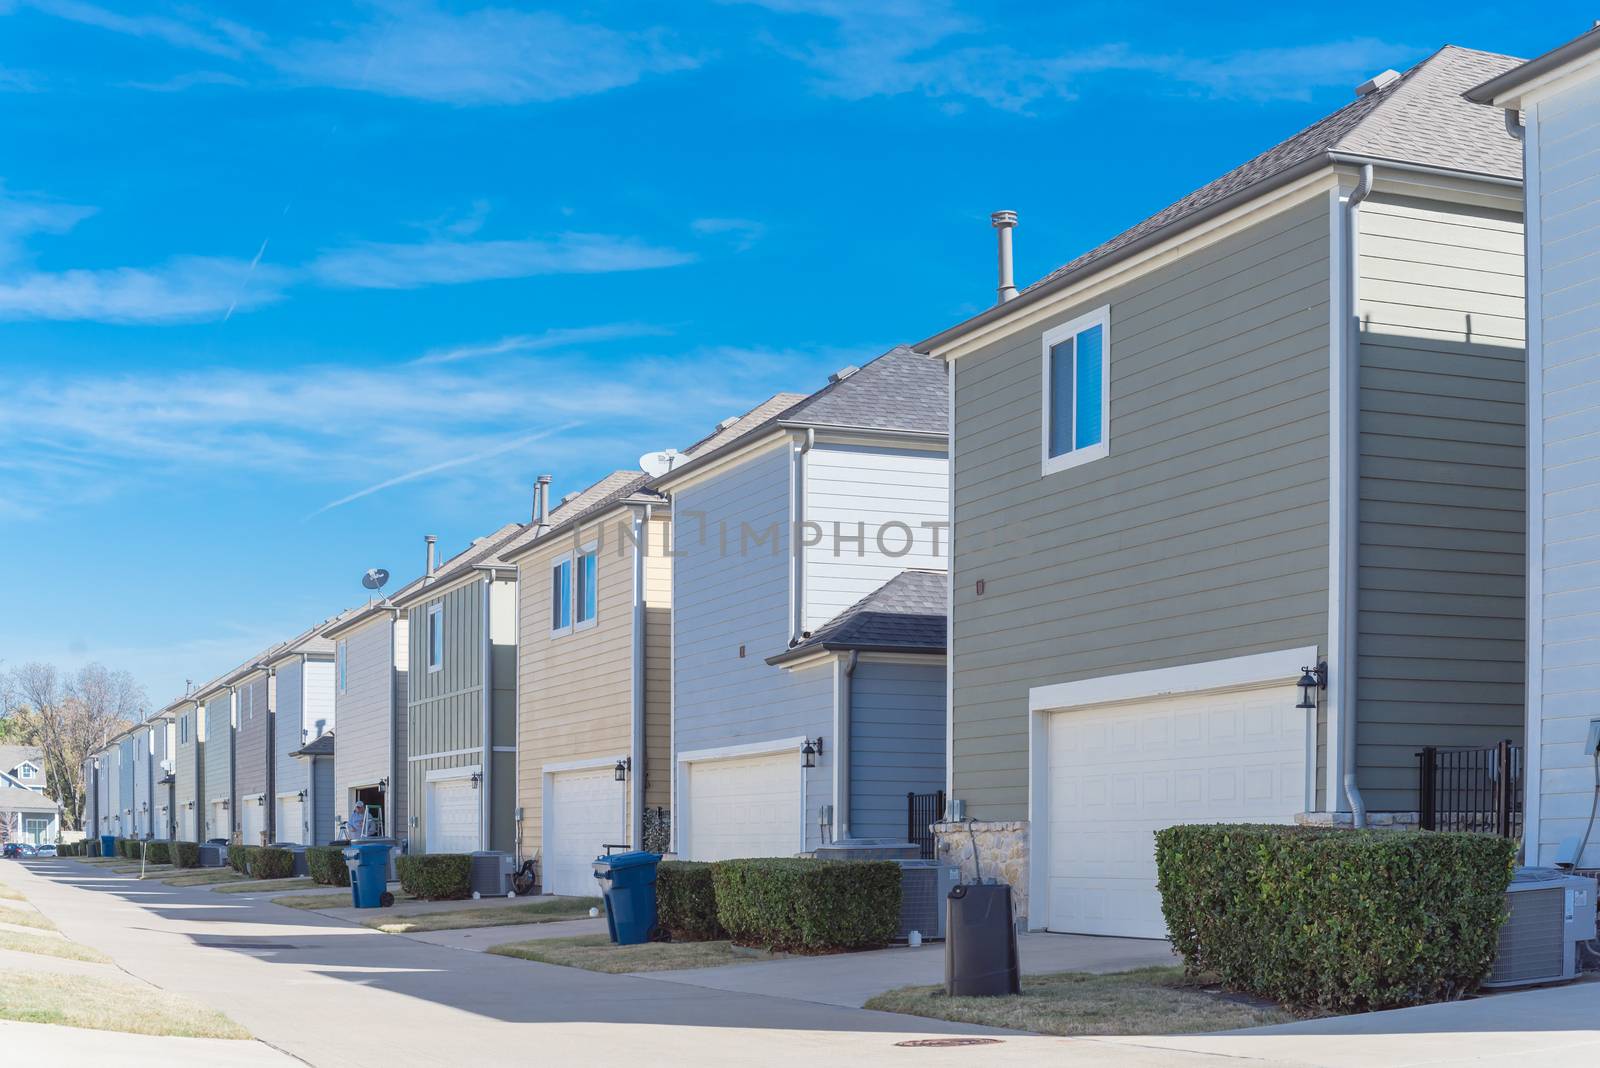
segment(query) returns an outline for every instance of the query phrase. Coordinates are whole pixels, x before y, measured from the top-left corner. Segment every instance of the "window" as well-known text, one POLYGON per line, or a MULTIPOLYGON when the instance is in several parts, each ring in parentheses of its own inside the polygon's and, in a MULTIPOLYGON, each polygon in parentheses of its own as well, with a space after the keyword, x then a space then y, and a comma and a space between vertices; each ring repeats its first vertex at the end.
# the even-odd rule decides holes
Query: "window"
POLYGON ((20 777, 23 779, 32 779, 35 775, 35 770, 32 764, 24 763, 20 769, 20 777))
POLYGON ((576 627, 594 626, 596 615, 597 545, 584 547, 576 561, 575 589, 576 627))
POLYGON ((1050 474, 1108 455, 1109 407, 1107 388, 1109 357, 1109 307, 1104 307, 1046 332, 1043 337, 1042 474, 1050 474))
POLYGON ((568 556, 555 563, 551 570, 551 629, 553 634, 559 635, 570 632, 572 621, 572 558, 568 556))
POLYGON ((443 656, 444 640, 442 620, 443 604, 436 604, 428 607, 427 618, 427 668, 430 673, 441 669, 443 656))
POLYGON ((189 735, 188 729, 189 725, 189 718, 186 713, 179 718, 179 739, 180 743, 187 743, 189 735))
POLYGON ((336 646, 336 666, 337 688, 339 693, 347 693, 347 641, 340 639, 336 646))

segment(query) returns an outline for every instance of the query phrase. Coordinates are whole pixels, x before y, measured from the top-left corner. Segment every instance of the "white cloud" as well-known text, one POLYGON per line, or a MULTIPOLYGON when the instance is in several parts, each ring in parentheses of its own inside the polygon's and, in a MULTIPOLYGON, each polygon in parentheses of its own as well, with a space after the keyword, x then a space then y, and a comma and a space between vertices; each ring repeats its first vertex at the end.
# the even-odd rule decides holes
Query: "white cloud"
POLYGON ((145 268, 72 269, 63 271, 22 273, 0 282, 0 319, 88 320, 122 324, 187 322, 223 317, 236 307, 254 307, 280 299, 287 278, 284 272, 273 268, 256 268, 248 261, 193 256, 173 258, 163 265, 145 268))
POLYGON ((615 323, 588 327, 551 329, 538 334, 509 335, 492 342, 464 345, 431 351, 413 362, 420 365, 450 363, 490 356, 506 356, 569 348, 590 343, 671 334, 666 328, 642 323, 615 323))
POLYGON ((311 276, 328 285, 365 288, 408 289, 424 286, 558 274, 584 274, 653 269, 689 264, 695 257, 690 253, 651 245, 636 239, 599 234, 569 233, 546 239, 463 241, 440 239, 411 244, 365 243, 326 252, 308 266, 311 276))
POLYGON ((226 58, 237 58, 258 43, 257 36, 239 24, 216 18, 203 18, 190 11, 188 19, 149 15, 128 15, 94 4, 72 0, 30 0, 31 6, 66 20, 133 37, 158 40, 177 47, 226 58))
POLYGON ((692 228, 696 233, 704 235, 724 235, 730 238, 735 248, 741 251, 751 248, 765 235, 766 227, 763 223, 748 219, 711 217, 697 219, 692 222, 692 228))
POLYGON ((27 240, 38 233, 57 234, 65 233, 94 212, 93 208, 56 202, 44 198, 23 196, 8 193, 0 183, 0 266, 8 266, 24 257, 27 240))

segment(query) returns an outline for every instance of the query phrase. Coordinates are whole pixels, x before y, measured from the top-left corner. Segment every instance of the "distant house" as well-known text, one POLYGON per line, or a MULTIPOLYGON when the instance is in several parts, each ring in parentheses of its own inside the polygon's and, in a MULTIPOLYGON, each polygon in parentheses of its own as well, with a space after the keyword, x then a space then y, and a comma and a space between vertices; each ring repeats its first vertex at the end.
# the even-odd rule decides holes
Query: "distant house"
POLYGON ((32 746, 0 745, 0 841, 34 844, 54 843, 58 840, 60 828, 59 804, 47 792, 47 779, 42 749, 32 746))
POLYGON ((1600 28, 1475 87, 1467 97, 1506 110, 1508 127, 1521 136, 1527 233, 1528 379, 1528 521, 1529 525, 1525 853, 1528 864, 1572 863, 1587 869, 1600 868, 1600 835, 1586 830, 1596 787, 1596 721, 1600 714, 1600 662, 1593 591, 1600 578, 1600 513, 1593 508, 1600 490, 1600 439, 1595 434, 1595 407, 1600 404, 1600 116, 1600 28))
MULTIPOLYGON (((860 834, 850 819, 852 796, 873 788, 844 718, 852 650, 810 646, 802 656, 785 657, 905 571, 944 570, 948 491, 945 372, 941 362, 900 347, 862 366, 841 371, 821 390, 792 404, 726 445, 698 453, 654 482, 672 505, 672 578, 673 839, 678 853, 693 860, 797 854, 826 842, 860 834)), ((935 701, 918 705, 911 735, 935 734, 935 767, 880 768, 899 794, 943 783, 943 690, 935 686, 935 701)), ((866 825, 885 826, 872 815, 866 825)))
POLYGON ((42 793, 46 792, 47 778, 42 749, 32 746, 10 745, 0 745, 0 785, 42 793))

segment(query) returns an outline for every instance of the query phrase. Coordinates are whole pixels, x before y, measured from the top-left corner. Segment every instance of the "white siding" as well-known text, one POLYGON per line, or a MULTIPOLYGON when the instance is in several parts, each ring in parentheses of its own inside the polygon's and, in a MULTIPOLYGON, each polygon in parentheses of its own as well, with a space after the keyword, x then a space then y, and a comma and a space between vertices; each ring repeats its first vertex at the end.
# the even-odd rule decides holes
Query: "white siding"
MULTIPOLYGON (((372 621, 342 636, 347 646, 345 692, 335 694, 335 813, 340 819, 349 817, 349 792, 352 788, 373 785, 390 774, 392 732, 393 664, 391 646, 392 620, 382 613, 372 621)), ((328 675, 329 689, 336 689, 331 671, 328 675)))
POLYGON ((148 835, 151 825, 151 814, 154 807, 151 803, 151 730, 147 728, 137 731, 133 738, 133 754, 134 766, 132 807, 134 812, 134 831, 142 836, 148 835))
MULTIPOLYGON (((1594 508, 1600 488, 1600 437, 1594 433, 1600 405, 1600 78, 1600 73, 1536 105, 1530 117, 1528 141, 1530 254, 1530 359, 1534 401, 1532 509, 1535 564, 1532 577, 1530 651, 1531 695, 1539 724, 1539 781, 1537 850, 1528 850, 1535 863, 1551 863, 1562 839, 1582 834, 1595 787, 1592 757, 1583 751, 1590 719, 1600 717, 1600 623, 1594 593, 1600 585, 1600 512, 1594 508)), ((1579 866, 1600 866, 1600 836, 1594 836, 1579 866)))
POLYGON ((922 524, 946 524, 948 517, 948 462, 945 453, 900 449, 818 444, 805 458, 804 520, 817 525, 822 537, 807 548, 805 565, 806 629, 818 628, 907 568, 945 570, 948 557, 948 532, 924 528, 922 524))
POLYGON ((277 665, 277 699, 274 747, 275 773, 274 789, 277 794, 294 793, 307 788, 308 770, 305 761, 291 756, 309 736, 302 736, 302 712, 304 705, 304 674, 302 662, 294 658, 277 665))

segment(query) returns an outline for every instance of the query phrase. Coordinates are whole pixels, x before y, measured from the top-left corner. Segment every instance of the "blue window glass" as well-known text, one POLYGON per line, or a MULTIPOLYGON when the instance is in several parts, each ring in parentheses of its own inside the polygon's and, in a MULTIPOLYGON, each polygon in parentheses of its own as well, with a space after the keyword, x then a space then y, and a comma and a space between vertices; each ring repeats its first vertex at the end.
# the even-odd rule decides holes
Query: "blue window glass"
POLYGON ((1070 338, 1050 348, 1050 402, 1049 455, 1057 456, 1073 450, 1072 420, 1074 385, 1074 339, 1070 338))
POLYGON ((1097 444, 1102 440, 1102 327, 1095 325, 1076 335, 1076 403, 1073 448, 1078 449, 1097 444))
POLYGON ((596 614, 596 552, 590 550, 578 558, 577 585, 577 604, 578 614, 577 621, 581 623, 593 620, 596 614))
POLYGON ((557 631, 571 626, 571 562, 564 560, 552 568, 552 629, 557 631))

